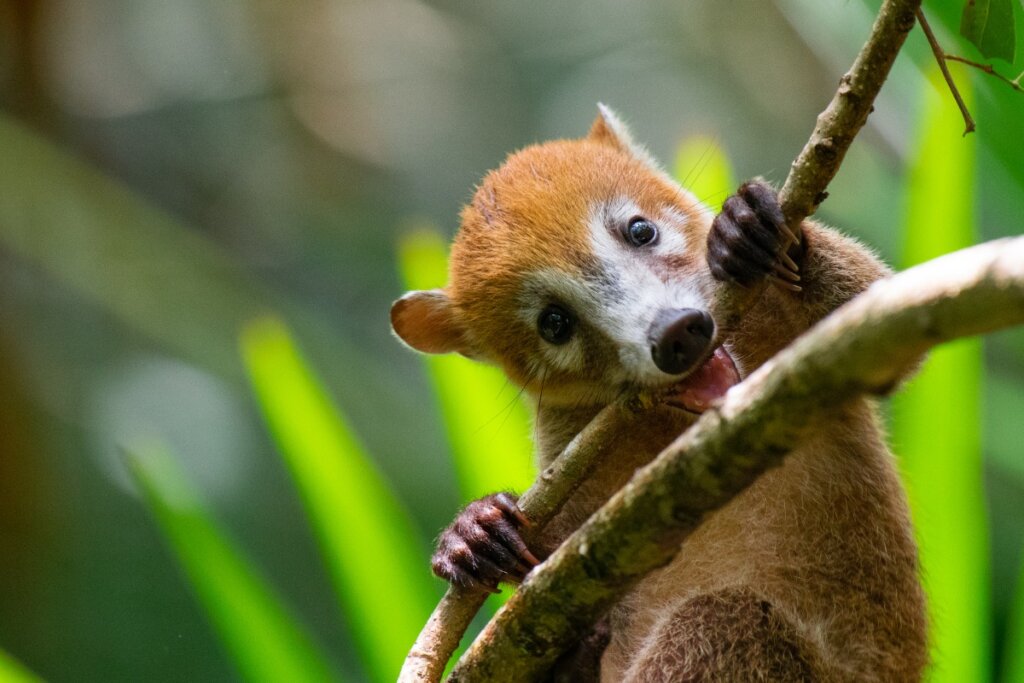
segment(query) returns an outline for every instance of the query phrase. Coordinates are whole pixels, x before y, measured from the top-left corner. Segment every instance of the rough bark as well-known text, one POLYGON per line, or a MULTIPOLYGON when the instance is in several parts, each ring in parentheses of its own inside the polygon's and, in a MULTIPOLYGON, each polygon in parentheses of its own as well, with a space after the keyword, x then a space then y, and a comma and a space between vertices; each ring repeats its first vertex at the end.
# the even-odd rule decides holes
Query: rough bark
POLYGON ((864 394, 886 394, 922 353, 941 342, 1024 323, 1024 236, 984 244, 936 259, 876 284, 809 331, 728 393, 721 405, 707 413, 635 477, 532 574, 467 651, 449 679, 462 683, 536 680, 568 646, 577 641, 597 619, 645 574, 670 562, 684 539, 707 514, 721 507, 765 471, 777 465, 821 417, 831 414, 843 403, 864 394))

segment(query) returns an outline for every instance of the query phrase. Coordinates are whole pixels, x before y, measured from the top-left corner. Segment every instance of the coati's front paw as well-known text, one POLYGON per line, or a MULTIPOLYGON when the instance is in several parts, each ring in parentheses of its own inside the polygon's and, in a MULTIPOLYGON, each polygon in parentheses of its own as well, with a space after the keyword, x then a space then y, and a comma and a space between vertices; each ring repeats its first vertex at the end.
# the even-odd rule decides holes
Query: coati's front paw
POLYGON ((775 190, 763 181, 749 181, 741 186, 736 193, 725 201, 721 213, 714 219, 707 241, 707 259, 712 275, 720 281, 734 281, 743 286, 749 286, 767 277, 789 290, 799 291, 799 272, 803 249, 786 225, 775 190))
POLYGON ((482 588, 491 592, 498 592, 496 585, 502 581, 520 582, 534 565, 540 564, 521 538, 520 530, 529 523, 516 504, 517 498, 513 493, 503 492, 484 497, 469 504, 461 511, 452 524, 440 536, 437 549, 432 559, 432 569, 436 575, 458 585, 482 588))

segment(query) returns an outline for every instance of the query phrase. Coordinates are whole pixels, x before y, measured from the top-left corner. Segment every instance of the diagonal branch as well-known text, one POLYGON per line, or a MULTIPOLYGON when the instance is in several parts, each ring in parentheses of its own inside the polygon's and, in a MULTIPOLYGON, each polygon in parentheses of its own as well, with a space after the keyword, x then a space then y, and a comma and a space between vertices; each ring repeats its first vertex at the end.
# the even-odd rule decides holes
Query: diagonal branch
MULTIPOLYGON (((827 187, 838 171, 853 140, 874 108, 873 104, 909 31, 913 28, 921 0, 884 0, 867 40, 847 73, 841 77, 839 87, 827 107, 818 117, 812 134, 794 162, 779 194, 779 201, 788 225, 797 241, 801 238, 800 223, 828 197, 827 187)), ((731 288, 722 306, 727 312, 723 327, 734 328, 756 297, 754 291, 731 288)))
POLYGON ((450 677, 462 683, 537 680, 563 650, 583 636, 588 628, 640 578, 670 561, 687 535, 711 512, 721 507, 768 469, 777 465, 817 421, 861 394, 886 394, 924 351, 944 341, 1024 323, 1024 237, 995 241, 945 256, 878 283, 813 328, 728 393, 720 406, 706 413, 564 543, 543 565, 539 566, 473 644, 450 677))
POLYGON ((780 201, 789 226, 799 238, 799 223, 813 213, 827 196, 826 188, 838 170, 853 139, 866 121, 873 108, 873 103, 887 77, 896 57, 915 21, 915 13, 921 4, 920 0, 886 0, 880 9, 868 38, 850 69, 840 80, 839 88, 827 107, 818 117, 814 131, 795 161, 780 193, 780 201))

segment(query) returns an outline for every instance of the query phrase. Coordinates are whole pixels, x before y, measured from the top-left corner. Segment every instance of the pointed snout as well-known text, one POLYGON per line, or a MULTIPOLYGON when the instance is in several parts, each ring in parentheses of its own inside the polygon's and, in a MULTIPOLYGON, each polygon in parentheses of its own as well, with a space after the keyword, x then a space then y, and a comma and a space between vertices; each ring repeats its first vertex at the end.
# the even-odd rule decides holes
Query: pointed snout
POLYGON ((710 349, 715 329, 714 321, 709 313, 695 309, 664 309, 658 313, 648 331, 648 338, 654 363, 662 371, 668 374, 680 374, 692 368, 694 364, 704 357, 710 349))

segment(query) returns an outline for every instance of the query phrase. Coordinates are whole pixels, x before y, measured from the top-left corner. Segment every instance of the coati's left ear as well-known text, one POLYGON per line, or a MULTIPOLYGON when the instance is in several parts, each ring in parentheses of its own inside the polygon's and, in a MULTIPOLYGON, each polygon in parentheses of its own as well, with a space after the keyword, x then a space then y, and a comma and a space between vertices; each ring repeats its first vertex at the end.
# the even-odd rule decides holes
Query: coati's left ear
POLYGON ((457 309, 443 288, 423 291, 410 291, 392 304, 390 315, 393 331, 405 344, 418 351, 434 354, 456 352, 469 356, 475 355, 469 343, 457 309))
POLYGON ((657 168, 657 164, 646 150, 634 141, 626 125, 612 109, 602 103, 598 103, 599 114, 592 125, 586 139, 601 143, 633 156, 657 168))
POLYGON ((599 112, 587 136, 590 140, 611 146, 628 153, 633 151, 636 146, 627 127, 612 109, 602 103, 597 104, 599 112))

